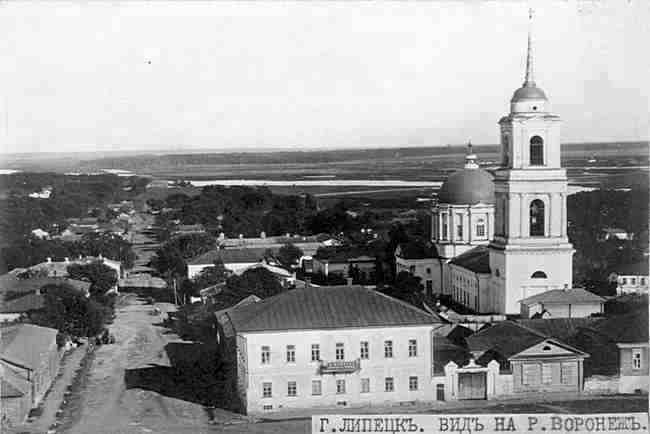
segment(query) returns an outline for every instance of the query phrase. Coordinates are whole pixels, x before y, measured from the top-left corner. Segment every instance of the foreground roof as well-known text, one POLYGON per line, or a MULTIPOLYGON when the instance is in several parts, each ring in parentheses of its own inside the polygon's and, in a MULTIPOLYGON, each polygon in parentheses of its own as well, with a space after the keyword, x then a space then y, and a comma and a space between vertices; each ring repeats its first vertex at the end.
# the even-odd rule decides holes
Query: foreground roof
POLYGON ((450 263, 477 273, 486 274, 490 274, 491 272, 489 264, 489 251, 487 246, 482 245, 473 248, 452 259, 450 263))
POLYGON ((330 286, 320 287, 308 286, 304 288, 290 290, 259 302, 235 309, 227 314, 236 332, 255 332, 289 330, 301 330, 399 326, 426 325, 438 323, 440 319, 405 302, 357 285, 351 286, 330 286))
POLYGON ((526 298, 520 301, 521 304, 529 305, 537 303, 550 304, 566 304, 589 303, 604 303, 605 299, 582 288, 575 288, 565 290, 561 289, 551 290, 526 298))
POLYGON ((56 338, 58 331, 55 329, 28 324, 19 324, 6 327, 0 328, 0 358, 6 361, 29 369, 34 370, 40 365, 43 354, 51 348, 56 345, 56 338))

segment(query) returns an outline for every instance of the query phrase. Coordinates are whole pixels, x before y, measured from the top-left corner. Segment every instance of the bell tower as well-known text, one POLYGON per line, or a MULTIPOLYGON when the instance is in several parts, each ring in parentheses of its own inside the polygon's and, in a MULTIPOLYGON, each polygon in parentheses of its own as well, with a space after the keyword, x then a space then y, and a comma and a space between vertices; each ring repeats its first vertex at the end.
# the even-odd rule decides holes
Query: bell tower
POLYGON ((534 65, 531 10, 529 14, 529 24, 527 58, 524 83, 514 94, 510 102, 510 113, 499 121, 501 137, 501 166, 496 172, 494 180, 495 192, 495 221, 494 236, 489 246, 491 277, 490 290, 496 310, 501 313, 512 314, 520 313, 519 300, 548 290, 572 287, 572 256, 574 251, 567 237, 567 177, 560 160, 560 117, 550 112, 550 106, 544 91, 534 82, 534 65))

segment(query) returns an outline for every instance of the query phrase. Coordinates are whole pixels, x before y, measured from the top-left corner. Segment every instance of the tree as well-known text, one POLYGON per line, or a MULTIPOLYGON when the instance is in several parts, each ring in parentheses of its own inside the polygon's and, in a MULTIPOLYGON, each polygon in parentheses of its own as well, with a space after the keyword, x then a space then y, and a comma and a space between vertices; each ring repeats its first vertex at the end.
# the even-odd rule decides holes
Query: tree
POLYGON ((275 276, 271 272, 264 268, 256 268, 245 271, 241 276, 233 275, 227 279, 225 288, 218 296, 221 303, 226 306, 230 306, 245 298, 250 295, 255 295, 261 298, 267 298, 275 295, 281 293, 284 289, 275 276))
POLYGON ((109 290, 115 287, 118 279, 116 271, 99 261, 95 261, 88 264, 72 264, 67 267, 67 271, 70 278, 74 279, 87 281, 91 283, 90 290, 91 295, 103 295, 109 290))
POLYGON ((281 264, 288 268, 290 268, 295 265, 298 261, 304 254, 302 250, 298 247, 291 243, 289 243, 282 246, 279 250, 277 256, 281 264))
POLYGON ((86 297, 77 290, 66 284, 57 284, 55 285, 47 285, 42 288, 44 299, 44 310, 33 315, 33 322, 36 324, 57 329, 61 333, 79 337, 87 337, 94 336, 100 333, 111 314, 110 309, 86 297))
POLYGON ((192 283, 198 290, 220 283, 225 282, 229 275, 228 271, 221 260, 217 259, 212 266, 204 268, 197 276, 195 276, 192 283))
POLYGON ((391 286, 382 287, 381 291, 388 295, 410 303, 417 305, 422 295, 423 287, 421 283, 421 279, 405 271, 401 271, 395 278, 395 283, 391 286))

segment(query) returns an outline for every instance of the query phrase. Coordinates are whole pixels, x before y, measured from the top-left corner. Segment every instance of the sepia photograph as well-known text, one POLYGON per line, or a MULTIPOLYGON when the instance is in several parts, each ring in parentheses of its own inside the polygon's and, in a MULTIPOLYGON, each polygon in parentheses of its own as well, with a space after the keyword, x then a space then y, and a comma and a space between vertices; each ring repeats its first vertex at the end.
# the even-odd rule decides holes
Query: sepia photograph
POLYGON ((644 0, 217 1, 213 0, 0 0, 0 434, 364 433, 489 433, 648 432, 650 371, 649 305, 650 99, 650 2, 644 0))

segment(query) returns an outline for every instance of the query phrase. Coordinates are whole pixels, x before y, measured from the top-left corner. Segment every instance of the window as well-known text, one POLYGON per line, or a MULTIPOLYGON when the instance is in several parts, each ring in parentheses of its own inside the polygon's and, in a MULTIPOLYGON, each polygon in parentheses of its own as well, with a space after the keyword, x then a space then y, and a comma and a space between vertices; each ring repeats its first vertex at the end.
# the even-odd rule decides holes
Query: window
POLYGON ((417 340, 413 339, 409 340, 408 353, 409 351, 409 357, 417 357, 417 340))
POLYGON ((414 391, 418 390, 418 377, 416 376, 410 376, 409 379, 409 389, 410 391, 414 391))
POLYGON ((296 382, 294 381, 290 381, 289 383, 288 381, 287 391, 287 395, 290 396, 296 396, 297 394, 297 389, 296 382))
POLYGON ((345 394, 346 392, 345 380, 339 379, 341 380, 336 380, 336 393, 339 394, 345 394))
POLYGON ((320 361, 320 349, 319 344, 312 344, 311 347, 311 361, 320 361))
POLYGON ((544 384, 548 384, 552 383, 552 366, 549 364, 543 363, 542 366, 542 374, 541 372, 542 379, 542 383, 544 384))
POLYGON ((630 278, 630 284, 632 285, 636 285, 636 278, 632 277, 634 278, 630 278))
POLYGON ((294 363, 295 361, 295 346, 293 345, 288 345, 287 348, 287 363, 294 363))
POLYGON ((384 344, 384 350, 385 358, 392 358, 393 356, 393 345, 392 341, 385 341, 384 344))
POLYGON ((263 383, 263 396, 264 398, 268 398, 272 397, 272 383, 268 382, 264 382, 266 383, 263 383))
POLYGON ((362 378, 361 381, 361 393, 369 393, 370 391, 370 379, 368 378, 362 378))
POLYGON ((448 234, 448 225, 447 218, 448 218, 447 214, 442 214, 442 240, 447 240, 448 234))
POLYGON ((391 377, 386 377, 385 380, 385 391, 388 392, 393 392, 394 390, 394 379, 391 377))
POLYGON ((575 384, 577 377, 577 364, 574 362, 570 362, 566 363, 561 363, 561 384, 575 384))
POLYGON ((426 274, 431 274, 431 268, 426 268, 426 274))
POLYGON ((539 365, 534 363, 528 363, 522 365, 522 385, 531 385, 538 384, 540 378, 539 365))
POLYGON ((336 360, 344 360, 344 344, 342 343, 336 343, 336 345, 335 356, 336 360))
POLYGON ((263 410, 265 411, 269 411, 273 409, 273 406, 271 405, 263 405, 263 410))
POLYGON ((543 271, 535 271, 531 276, 531 278, 547 278, 546 272, 545 274, 543 271))
POLYGON ((459 223, 456 226, 456 236, 459 240, 463 238, 463 216, 462 214, 458 214, 457 213, 456 218, 459 223))
POLYGON ((531 202, 530 207, 530 236, 545 236, 544 225, 544 203, 540 199, 536 199, 531 202))
POLYGON ((431 295, 433 289, 432 280, 426 280, 426 290, 428 295, 431 295))
POLYGON ((362 341, 360 344, 360 358, 363 359, 368 359, 369 357, 369 343, 366 341, 362 341))
POLYGON ((624 285, 628 284, 627 283, 627 280, 624 276, 621 280, 621 284, 624 285))
POLYGON ((509 160, 509 139, 508 135, 503 135, 502 138, 503 148, 503 152, 502 165, 504 166, 508 166, 510 161, 509 160))
POLYGON ((476 229, 476 236, 479 237, 485 237, 485 222, 483 219, 479 219, 477 222, 476 229))
POLYGON ((640 370, 642 365, 642 350, 640 349, 633 349, 632 352, 632 368, 635 370, 640 370))
POLYGON ((539 166, 544 165, 543 139, 538 136, 533 136, 530 140, 530 166, 539 166))
POLYGON ((261 363, 264 364, 269 364, 270 362, 270 347, 268 346, 262 346, 261 353, 261 363))
POLYGON ((413 265, 409 267, 409 270, 410 274, 414 274, 416 271, 416 266, 413 265))
POLYGON ((312 395, 321 395, 322 393, 322 385, 321 380, 313 380, 312 383, 312 395))

